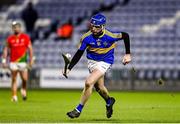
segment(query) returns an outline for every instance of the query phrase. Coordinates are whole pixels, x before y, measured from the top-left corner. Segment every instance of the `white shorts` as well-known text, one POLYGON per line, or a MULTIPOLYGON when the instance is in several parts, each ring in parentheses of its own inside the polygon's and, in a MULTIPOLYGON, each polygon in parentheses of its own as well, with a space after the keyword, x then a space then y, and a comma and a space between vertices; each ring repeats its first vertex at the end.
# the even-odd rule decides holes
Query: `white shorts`
POLYGON ((23 62, 20 63, 12 62, 10 64, 10 70, 14 71, 18 70, 16 71, 26 71, 27 69, 27 63, 23 62))
POLYGON ((90 73, 95 69, 97 69, 104 73, 105 74, 106 73, 109 68, 110 70, 111 64, 101 61, 97 61, 91 60, 88 59, 88 68, 90 73))

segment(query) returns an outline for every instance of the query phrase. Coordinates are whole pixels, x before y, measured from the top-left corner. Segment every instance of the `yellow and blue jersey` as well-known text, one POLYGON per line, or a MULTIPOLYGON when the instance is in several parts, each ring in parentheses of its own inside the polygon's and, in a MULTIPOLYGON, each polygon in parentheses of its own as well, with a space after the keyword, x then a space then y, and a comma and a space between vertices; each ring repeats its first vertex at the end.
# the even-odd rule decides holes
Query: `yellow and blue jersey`
POLYGON ((110 31, 106 29, 105 28, 102 35, 98 37, 94 37, 91 31, 90 31, 86 33, 82 36, 81 41, 79 48, 79 50, 85 50, 86 48, 87 54, 87 58, 92 60, 99 61, 103 61, 107 63, 112 64, 114 63, 114 49, 116 46, 116 41, 120 40, 122 39, 120 31, 115 33, 110 31))

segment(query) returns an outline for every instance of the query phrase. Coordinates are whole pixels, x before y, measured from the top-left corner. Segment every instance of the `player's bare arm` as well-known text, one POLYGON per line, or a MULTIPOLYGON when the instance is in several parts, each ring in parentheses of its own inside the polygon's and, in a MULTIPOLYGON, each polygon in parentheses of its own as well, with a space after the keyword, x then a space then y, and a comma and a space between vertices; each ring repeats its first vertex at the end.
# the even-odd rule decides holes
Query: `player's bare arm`
POLYGON ((3 51, 2 64, 5 69, 7 66, 7 62, 8 48, 9 48, 7 42, 6 45, 4 47, 3 51))
POLYGON ((30 60, 29 65, 30 63, 30 67, 32 67, 34 63, 34 59, 35 59, 33 55, 33 48, 31 42, 30 43, 28 46, 29 54, 30 60))

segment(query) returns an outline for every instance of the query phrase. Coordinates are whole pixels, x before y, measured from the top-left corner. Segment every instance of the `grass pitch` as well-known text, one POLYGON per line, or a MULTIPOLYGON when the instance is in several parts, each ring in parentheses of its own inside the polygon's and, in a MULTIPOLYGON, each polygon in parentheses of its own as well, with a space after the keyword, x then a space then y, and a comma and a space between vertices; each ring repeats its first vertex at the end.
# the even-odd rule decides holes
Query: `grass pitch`
POLYGON ((155 122, 180 122, 180 92, 119 92, 110 92, 112 97, 113 96, 117 99, 114 108, 114 113, 111 119, 107 119, 105 113, 105 103, 94 90, 93 94, 85 107, 79 119, 70 119, 66 116, 66 112, 71 110, 79 103, 79 99, 81 92, 80 90, 75 91, 67 90, 30 90, 28 93, 28 100, 25 102, 21 100, 21 96, 19 94, 19 101, 16 103, 11 102, 10 99, 11 94, 10 90, 0 89, 0 122, 30 122, 34 123, 39 122, 57 122, 74 123, 78 122, 87 123, 115 123, 130 122, 128 123, 137 122, 155 122))

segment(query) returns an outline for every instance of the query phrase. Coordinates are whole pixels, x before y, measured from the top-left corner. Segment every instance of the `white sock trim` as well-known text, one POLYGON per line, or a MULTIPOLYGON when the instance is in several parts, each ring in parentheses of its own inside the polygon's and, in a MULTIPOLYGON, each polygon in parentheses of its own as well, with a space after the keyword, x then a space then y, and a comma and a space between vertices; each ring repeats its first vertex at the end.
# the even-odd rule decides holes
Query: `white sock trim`
POLYGON ((75 109, 76 111, 80 113, 81 113, 76 107, 75 109))

